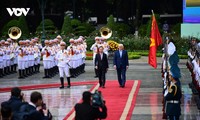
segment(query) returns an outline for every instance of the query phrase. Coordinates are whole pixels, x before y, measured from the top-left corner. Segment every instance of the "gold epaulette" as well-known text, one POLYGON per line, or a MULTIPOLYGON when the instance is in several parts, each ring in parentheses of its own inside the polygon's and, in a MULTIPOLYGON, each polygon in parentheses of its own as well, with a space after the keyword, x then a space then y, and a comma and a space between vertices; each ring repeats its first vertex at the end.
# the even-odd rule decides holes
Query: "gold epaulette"
POLYGON ((168 90, 169 93, 172 93, 172 86, 176 87, 175 88, 174 95, 175 96, 177 92, 177 86, 175 84, 171 84, 168 90))

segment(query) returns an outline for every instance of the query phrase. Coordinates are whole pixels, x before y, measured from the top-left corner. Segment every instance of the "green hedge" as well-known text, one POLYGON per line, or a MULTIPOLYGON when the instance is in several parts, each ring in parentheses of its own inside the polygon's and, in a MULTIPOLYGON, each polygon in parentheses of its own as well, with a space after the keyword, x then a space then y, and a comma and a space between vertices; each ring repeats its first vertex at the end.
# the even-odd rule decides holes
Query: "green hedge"
POLYGON ((93 60, 93 56, 88 56, 87 55, 86 60, 93 60))
POLYGON ((141 55, 136 55, 132 54, 128 56, 129 61, 131 59, 137 59, 141 58, 141 55))
POLYGON ((188 55, 178 55, 180 59, 188 59, 188 55))

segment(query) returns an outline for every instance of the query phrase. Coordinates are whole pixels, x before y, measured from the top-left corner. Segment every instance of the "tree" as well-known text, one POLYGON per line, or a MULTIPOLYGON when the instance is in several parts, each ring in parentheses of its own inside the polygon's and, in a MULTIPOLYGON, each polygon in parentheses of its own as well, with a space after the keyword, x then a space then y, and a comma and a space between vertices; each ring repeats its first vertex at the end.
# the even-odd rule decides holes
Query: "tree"
POLYGON ((70 17, 69 16, 65 16, 64 18, 64 22, 62 27, 61 32, 62 35, 66 35, 72 33, 72 29, 70 17))
POLYGON ((115 30, 115 23, 113 15, 110 15, 108 19, 107 25, 110 29, 115 30))
MULTIPOLYGON (((52 38, 56 36, 55 34, 56 30, 56 26, 55 28, 53 21, 49 19, 45 19, 44 21, 44 25, 45 31, 47 38, 52 38)), ((36 33, 37 35, 41 35, 42 31, 43 33, 42 28, 42 20, 40 24, 37 28, 36 33)))
POLYGON ((5 24, 2 30, 2 34, 3 36, 7 36, 8 34, 9 27, 10 28, 14 26, 19 27, 21 27, 19 25, 19 21, 15 19, 12 19, 14 20, 10 20, 6 25, 5 24))
POLYGON ((20 16, 18 21, 19 23, 19 28, 20 28, 22 32, 22 36, 29 36, 29 30, 27 25, 26 18, 24 16, 20 16))

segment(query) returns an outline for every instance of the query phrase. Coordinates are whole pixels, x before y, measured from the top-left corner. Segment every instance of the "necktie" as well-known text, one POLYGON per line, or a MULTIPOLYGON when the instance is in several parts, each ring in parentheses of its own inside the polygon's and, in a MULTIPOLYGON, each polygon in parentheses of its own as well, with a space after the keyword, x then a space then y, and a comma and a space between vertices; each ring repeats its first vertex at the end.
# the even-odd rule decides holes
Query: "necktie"
POLYGON ((120 59, 122 56, 122 51, 120 49, 120 59))

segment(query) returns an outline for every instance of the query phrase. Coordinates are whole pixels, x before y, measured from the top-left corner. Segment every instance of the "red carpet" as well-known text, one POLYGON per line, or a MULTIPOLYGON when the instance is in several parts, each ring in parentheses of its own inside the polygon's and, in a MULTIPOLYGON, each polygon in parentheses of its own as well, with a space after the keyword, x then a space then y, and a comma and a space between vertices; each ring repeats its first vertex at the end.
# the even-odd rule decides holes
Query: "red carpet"
MULTIPOLYGON (((118 119, 126 120, 130 120, 131 118, 132 112, 134 108, 136 100, 136 97, 139 91, 141 81, 137 80, 128 80, 126 83, 126 87, 124 88, 120 88, 117 80, 107 80, 106 84, 106 88, 99 88, 99 89, 102 93, 103 97, 106 101, 106 105, 108 109, 108 115, 106 119, 107 120, 120 120, 118 119)), ((74 119, 75 113, 73 108, 70 113, 63 119, 66 120, 70 120, 74 119)), ((97 86, 90 90, 93 91, 99 87, 97 86)))

